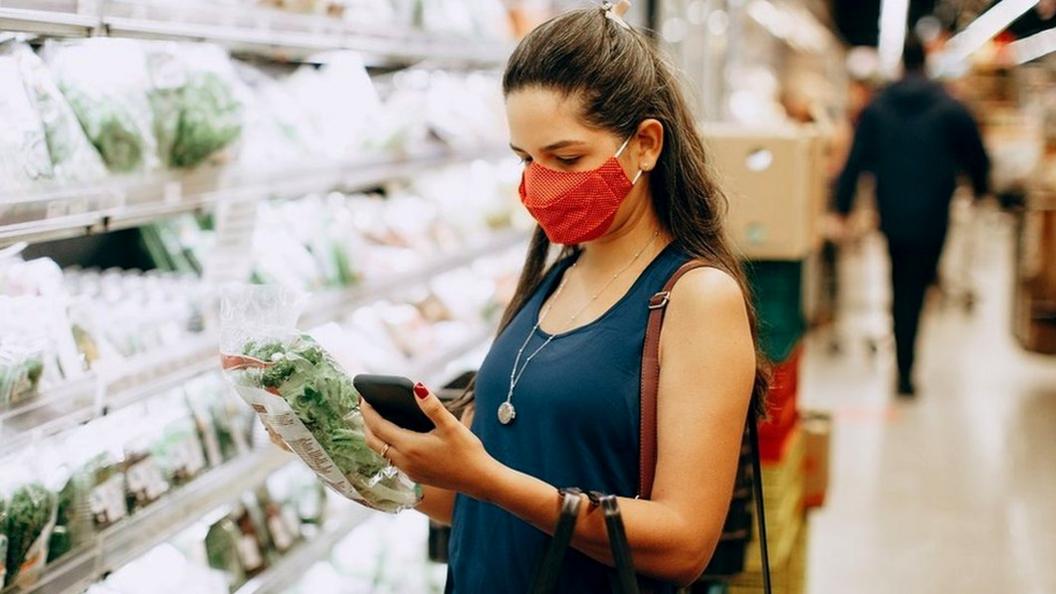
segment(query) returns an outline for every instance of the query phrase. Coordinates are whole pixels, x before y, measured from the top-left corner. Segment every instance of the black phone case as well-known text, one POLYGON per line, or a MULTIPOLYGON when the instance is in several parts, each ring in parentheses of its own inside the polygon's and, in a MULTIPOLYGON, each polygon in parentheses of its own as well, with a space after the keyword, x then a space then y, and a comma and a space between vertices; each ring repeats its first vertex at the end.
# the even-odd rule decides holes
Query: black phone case
POLYGON ((435 428, 434 424, 418 405, 413 390, 414 384, 407 378, 396 376, 361 374, 353 377, 353 384, 357 392, 384 418, 403 428, 418 432, 429 432, 435 428))

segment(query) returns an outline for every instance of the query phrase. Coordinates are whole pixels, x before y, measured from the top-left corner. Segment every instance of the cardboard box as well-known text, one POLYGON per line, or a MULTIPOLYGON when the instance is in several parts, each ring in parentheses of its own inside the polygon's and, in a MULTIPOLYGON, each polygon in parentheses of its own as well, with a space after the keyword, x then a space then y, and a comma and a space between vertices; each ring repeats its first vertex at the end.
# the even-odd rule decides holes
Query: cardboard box
POLYGON ((1029 208, 1020 215, 1017 261, 1017 276, 1015 289, 1013 318, 1014 332, 1022 346, 1029 351, 1047 354, 1056 354, 1056 209, 1043 209, 1029 208))
POLYGON ((820 244, 820 219, 826 205, 826 186, 822 137, 810 127, 752 128, 722 124, 703 124, 702 131, 711 162, 729 199, 729 212, 726 224, 728 235, 746 258, 764 260, 802 260, 814 251, 820 244))
POLYGON ((832 418, 830 413, 818 411, 810 411, 804 414, 801 424, 805 443, 805 458, 804 467, 805 471, 804 502, 805 507, 810 508, 819 507, 823 505, 826 498, 829 481, 830 453, 832 426, 832 418))

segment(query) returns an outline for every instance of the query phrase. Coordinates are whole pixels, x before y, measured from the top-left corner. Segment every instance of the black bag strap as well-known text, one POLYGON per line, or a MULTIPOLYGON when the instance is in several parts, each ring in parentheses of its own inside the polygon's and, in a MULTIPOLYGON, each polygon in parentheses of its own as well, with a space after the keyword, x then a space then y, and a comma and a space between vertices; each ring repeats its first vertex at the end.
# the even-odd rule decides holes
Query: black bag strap
POLYGON ((533 583, 529 592, 533 594, 549 594, 554 591, 561 572, 561 567, 572 539, 578 518, 578 514, 581 501, 581 494, 563 489, 560 493, 561 499, 561 510, 556 528, 542 560, 541 564, 536 572, 533 583))
POLYGON ((590 496, 592 504, 600 506, 604 514, 607 533, 614 563, 613 586, 614 594, 640 594, 639 586, 635 572, 631 549, 628 541, 617 497, 596 492, 591 492, 590 496))
POLYGON ((772 594, 770 567, 768 552, 768 543, 766 530, 765 509, 758 431, 758 421, 753 411, 749 411, 749 418, 748 426, 752 465, 752 479, 757 521, 759 532, 759 540, 761 559, 761 565, 764 594, 772 594))

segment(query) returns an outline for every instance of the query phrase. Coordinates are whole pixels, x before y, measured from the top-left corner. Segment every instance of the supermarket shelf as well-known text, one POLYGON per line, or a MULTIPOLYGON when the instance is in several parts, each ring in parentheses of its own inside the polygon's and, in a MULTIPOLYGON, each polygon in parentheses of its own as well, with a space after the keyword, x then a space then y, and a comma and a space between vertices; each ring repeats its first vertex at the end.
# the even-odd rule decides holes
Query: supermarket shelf
POLYGON ((274 170, 264 172, 204 167, 189 173, 168 173, 87 187, 63 188, 5 200, 0 206, 0 247, 20 241, 40 241, 85 235, 138 226, 165 216, 201 210, 223 202, 250 201, 287 197, 337 189, 352 191, 378 186, 388 181, 415 175, 423 169, 483 159, 495 159, 506 155, 509 149, 488 148, 473 150, 438 150, 400 157, 274 170))
POLYGON ((235 52, 248 53, 286 61, 311 60, 318 54, 335 50, 353 50, 362 54, 369 65, 392 66, 423 62, 490 67, 500 67, 513 48, 510 44, 499 41, 484 41, 463 36, 412 30, 393 32, 391 26, 366 27, 355 21, 320 14, 303 14, 264 7, 220 4, 202 1, 100 0, 101 7, 93 13, 78 12, 76 2, 57 0, 36 3, 25 0, 13 0, 17 7, 0 8, 0 30, 64 37, 100 34, 115 37, 208 41, 222 45, 235 52))
MULTIPOLYGON (((83 37, 88 36, 99 23, 97 16, 62 10, 44 10, 28 8, 15 8, 5 7, 0 9, 0 31, 14 31, 61 37, 83 37)), ((33 4, 26 2, 27 6, 33 4)))
POLYGON ((97 414, 99 407, 98 389, 99 385, 98 377, 87 373, 84 377, 44 390, 33 399, 0 409, 0 457, 32 443, 39 436, 51 434, 87 421, 97 414))
POLYGON ((349 510, 339 518, 327 523, 326 527, 314 538, 300 545, 279 560, 276 564, 247 582, 237 590, 235 594, 267 594, 283 592, 297 582, 311 566, 323 558, 346 536, 377 512, 358 506, 349 506, 349 510))
POLYGON ((437 275, 465 266, 482 257, 501 253, 506 250, 527 243, 530 238, 530 232, 522 230, 509 230, 452 254, 440 257, 429 262, 423 267, 348 289, 324 292, 313 296, 302 318, 302 325, 307 328, 335 319, 335 312, 347 311, 356 306, 392 293, 402 288, 411 287, 437 275))
POLYGON ((111 373, 103 369, 79 379, 45 391, 36 398, 5 410, 0 410, 0 456, 23 447, 42 437, 54 434, 90 420, 111 409, 126 407, 136 401, 180 385, 189 379, 217 368, 217 337, 212 334, 206 334, 184 344, 120 362, 121 373, 111 373))
MULTIPOLYGON (((46 390, 36 398, 0 411, 0 456, 17 450, 40 438, 88 421, 110 410, 116 410, 178 386, 199 375, 218 369, 217 358, 218 339, 215 333, 207 332, 184 343, 119 362, 116 370, 101 369, 75 381, 46 390)), ((527 241, 527 231, 510 230, 453 254, 442 257, 419 269, 348 290, 320 294, 312 299, 301 325, 311 327, 336 318, 342 313, 400 288, 420 283, 436 275, 467 265, 480 258, 514 247, 527 241)), ((413 367, 418 377, 432 379, 443 371, 446 363, 481 345, 491 338, 494 329, 487 327, 449 351, 413 367)))
POLYGON ((278 448, 268 446, 209 471, 188 484, 172 492, 150 506, 99 533, 83 550, 56 564, 49 566, 41 580, 31 588, 12 589, 10 593, 73 594, 81 592, 102 575, 117 568, 142 555, 155 546, 169 539, 198 520, 202 513, 230 502, 237 495, 260 484, 271 474, 295 459, 278 448))
MULTIPOLYGON (((202 515, 231 501, 239 494, 260 484, 270 475, 295 460, 294 456, 275 447, 266 446, 247 455, 225 463, 168 494, 162 499, 98 534, 78 552, 47 568, 41 580, 31 588, 4 590, 3 594, 73 594, 81 592, 103 575, 139 557, 155 546, 168 540, 198 520, 202 515)), ((279 592, 296 581, 311 564, 324 556, 334 545, 375 512, 351 504, 347 513, 328 525, 321 534, 300 546, 263 574, 259 575, 239 589, 239 593, 258 593, 279 592)), ((441 355, 411 365, 423 377, 439 377, 445 364, 490 341, 492 329, 484 326, 480 331, 441 355)))

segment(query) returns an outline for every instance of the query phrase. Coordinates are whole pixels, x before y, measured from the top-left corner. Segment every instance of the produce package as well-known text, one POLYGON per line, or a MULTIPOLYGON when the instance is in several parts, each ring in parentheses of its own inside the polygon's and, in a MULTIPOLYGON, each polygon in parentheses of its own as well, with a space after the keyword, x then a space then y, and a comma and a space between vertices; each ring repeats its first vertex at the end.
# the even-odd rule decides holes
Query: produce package
POLYGON ((57 85, 51 73, 38 55, 25 43, 11 43, 4 46, 4 53, 11 56, 18 65, 25 89, 38 114, 44 131, 47 150, 51 160, 51 178, 60 183, 68 184, 102 179, 107 173, 102 159, 87 137, 71 107, 57 85))
POLYGON ((242 536, 237 526, 229 516, 225 516, 210 527, 205 538, 205 546, 208 563, 210 567, 222 572, 226 575, 231 591, 235 590, 245 582, 247 578, 240 551, 240 544, 242 536))
POLYGON ((18 62, 8 51, 0 51, 0 193, 24 191, 33 187, 38 181, 50 178, 52 174, 51 161, 47 151, 46 137, 43 125, 32 101, 23 84, 18 62))
POLYGON ((300 299, 289 291, 273 286, 239 286, 226 289, 221 298, 221 361, 226 377, 239 394, 257 413, 271 433, 279 437, 330 487, 342 495, 374 509, 394 513, 414 506, 421 499, 421 489, 366 445, 359 395, 353 387, 351 378, 312 336, 295 330, 300 299))
POLYGON ((170 167, 187 168, 196 166, 237 139, 242 130, 243 106, 237 95, 239 82, 227 54, 216 45, 168 42, 144 45, 150 87, 148 98, 153 114, 154 130, 158 144, 159 156, 170 167))
POLYGON ((150 82, 142 43, 133 40, 97 37, 74 42, 48 42, 44 47, 43 56, 88 138, 99 152, 110 170, 116 172, 145 171, 156 169, 159 164, 156 141, 152 129, 152 112, 147 93, 150 82))
POLYGON ((22 587, 31 586, 39 577, 47 560, 49 539, 56 520, 57 498, 55 494, 44 487, 18 459, 13 458, 4 464, 0 464, 0 498, 6 499, 6 512, 1 532, 7 537, 7 547, 5 560, 6 574, 4 585, 17 584, 22 587))
POLYGON ((50 535, 46 563, 52 563, 84 543, 94 530, 88 499, 90 486, 85 471, 84 449, 72 446, 71 440, 50 439, 39 447, 34 457, 40 476, 41 483, 51 492, 56 494, 56 514, 54 527, 50 535))

